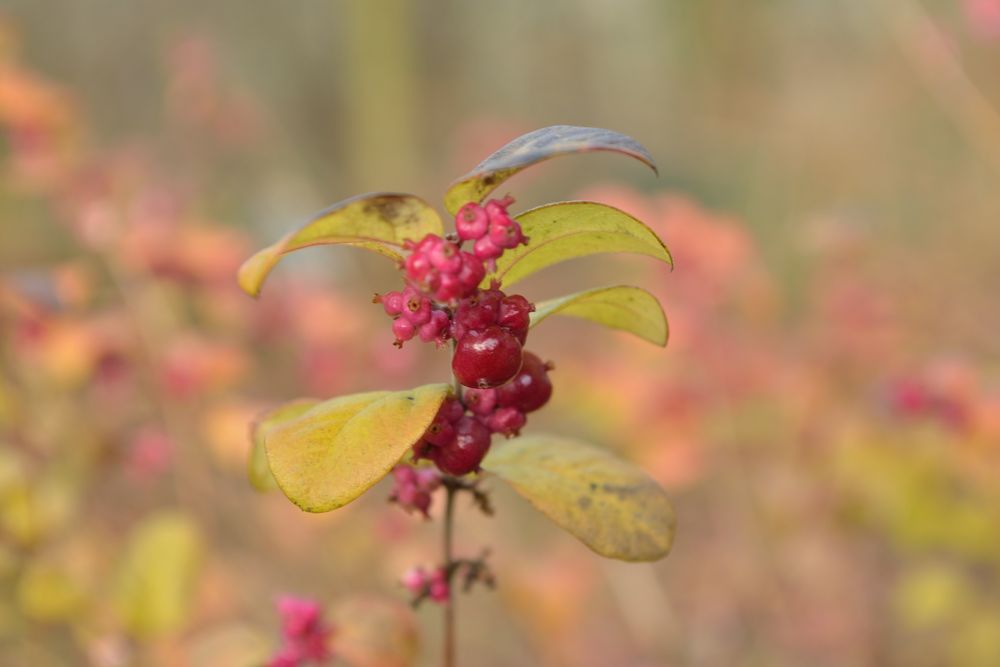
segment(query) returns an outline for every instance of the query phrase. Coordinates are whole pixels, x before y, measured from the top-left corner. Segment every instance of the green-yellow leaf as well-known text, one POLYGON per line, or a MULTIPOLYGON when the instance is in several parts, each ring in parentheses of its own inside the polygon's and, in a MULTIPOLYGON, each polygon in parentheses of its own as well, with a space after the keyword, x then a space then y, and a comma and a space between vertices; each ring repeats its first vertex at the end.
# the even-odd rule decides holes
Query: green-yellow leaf
POLYGON ((274 426, 264 435, 267 459, 277 484, 289 499, 303 510, 314 512, 330 511, 351 502, 386 475, 424 433, 451 389, 448 384, 434 384, 399 392, 380 391, 337 398, 322 402, 298 417, 274 426))
POLYGON ((134 637, 145 638, 160 636, 179 630, 188 618, 194 591, 202 549, 201 540, 197 529, 190 519, 181 514, 169 512, 148 518, 139 526, 130 538, 114 592, 115 605, 122 623, 134 637))
POLYGON ((657 168, 649 152, 633 138, 606 129, 563 125, 557 125, 538 129, 515 139, 492 154, 467 174, 461 177, 450 186, 445 196, 446 207, 454 215, 462 205, 472 201, 479 202, 510 177, 530 166, 557 156, 583 152, 608 151, 620 153, 641 161, 656 172, 657 168))
POLYGON ((251 449, 248 461, 248 477, 250 482, 255 489, 262 492, 270 491, 277 488, 277 484, 268 465, 264 443, 265 435, 270 429, 279 424, 298 417, 319 403, 318 399, 303 398, 284 404, 261 415, 251 425, 251 449))
POLYGON ((79 582, 65 569, 53 564, 41 562, 31 562, 18 582, 17 595, 22 612, 30 619, 44 622, 67 621, 82 611, 86 603, 86 593, 79 582))
POLYGON ((644 289, 632 286, 615 286, 589 290, 538 303, 535 310, 531 315, 531 328, 552 315, 565 315, 589 320, 608 327, 629 332, 657 345, 666 345, 669 333, 667 319, 657 298, 644 289))
POLYGON ((664 243, 649 227, 623 211, 607 205, 593 202, 576 201, 554 203, 531 209, 516 217, 530 243, 506 251, 496 262, 496 272, 484 279, 483 286, 488 285, 493 278, 497 278, 507 287, 546 267, 574 258, 601 253, 639 253, 672 264, 672 259, 664 243))
POLYGON ((663 489, 642 470, 615 457, 605 450, 566 438, 539 435, 518 438, 493 449, 481 466, 506 481, 535 507, 600 555, 626 561, 654 561, 666 556, 671 548, 675 530, 675 516, 672 506, 663 489))
POLYGON ((251 296, 259 295, 263 282, 284 254, 309 246, 332 244, 350 245, 374 251, 397 261, 402 261, 403 241, 420 239, 428 233, 443 234, 442 223, 436 211, 422 199, 413 195, 390 193, 373 193, 359 196, 342 201, 321 212, 303 227, 290 233, 274 244, 265 248, 246 260, 239 270, 238 279, 241 288, 251 296))

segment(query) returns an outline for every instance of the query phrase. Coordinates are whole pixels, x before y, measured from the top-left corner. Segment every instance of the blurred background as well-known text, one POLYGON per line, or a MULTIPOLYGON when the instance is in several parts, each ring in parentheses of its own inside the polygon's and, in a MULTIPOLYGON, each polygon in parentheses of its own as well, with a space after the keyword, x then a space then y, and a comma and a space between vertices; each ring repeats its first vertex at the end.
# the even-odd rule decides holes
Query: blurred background
POLYGON ((680 522, 673 554, 654 566, 604 562, 494 483, 495 518, 459 507, 459 550, 472 554, 490 546, 500 589, 459 599, 462 664, 621 667, 708 665, 1000 665, 1000 248, 1000 0, 706 1, 660 0, 473 3, 393 0, 295 3, 5 0, 0 9, 0 665, 260 666, 279 641, 274 599, 286 592, 315 596, 329 608, 343 665, 378 667, 439 664, 439 609, 408 610, 397 577, 409 565, 437 560, 440 523, 424 523, 386 504, 388 485, 327 516, 302 514, 279 493, 257 495, 246 481, 247 423, 263 408, 291 399, 440 381, 448 353, 412 343, 399 352, 372 293, 395 288, 398 278, 383 258, 347 249, 313 248, 284 260, 257 303, 239 292, 233 276, 240 261, 326 205, 369 189, 412 192, 438 203, 448 183, 507 141, 537 127, 562 123, 605 127, 633 135, 657 157, 660 178, 614 154, 569 157, 536 167, 506 183, 518 210, 557 199, 590 198, 628 210, 660 232, 676 258, 673 273, 644 258, 602 256, 563 264, 522 283, 534 301, 601 284, 638 283, 660 295, 672 326, 666 351, 585 324, 551 320, 533 334, 529 348, 557 364, 555 398, 528 427, 586 437, 638 462, 672 492, 680 522))

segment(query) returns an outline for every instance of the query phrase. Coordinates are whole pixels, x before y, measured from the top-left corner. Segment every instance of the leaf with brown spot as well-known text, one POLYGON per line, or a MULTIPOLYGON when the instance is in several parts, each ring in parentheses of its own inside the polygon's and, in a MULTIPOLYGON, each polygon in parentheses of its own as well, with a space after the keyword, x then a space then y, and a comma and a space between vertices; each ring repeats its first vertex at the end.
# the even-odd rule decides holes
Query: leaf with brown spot
POLYGON ((336 398, 318 404, 298 417, 283 422, 268 430, 264 436, 268 464, 278 485, 286 496, 303 510, 311 512, 326 512, 340 507, 354 500, 386 475, 426 431, 450 390, 450 384, 432 384, 401 392, 378 391, 336 398))
POLYGON ((238 273, 238 281, 242 289, 251 296, 258 296, 265 280, 284 254, 306 247, 331 244, 349 245, 374 251, 398 262, 403 260, 403 243, 407 240, 418 241, 429 233, 441 235, 443 231, 442 223, 436 211, 422 199, 413 195, 393 193, 375 193, 356 196, 335 204, 321 212, 301 228, 288 234, 276 243, 261 250, 244 262, 238 273))
POLYGON ((482 464, 482 468, 510 483, 514 490, 560 526, 578 538, 595 552, 605 557, 628 561, 655 561, 667 555, 672 547, 675 529, 674 510, 664 490, 641 469, 614 456, 607 451, 572 439, 545 435, 520 437, 493 449, 482 464))
POLYGON ((649 152, 632 137, 606 129, 563 125, 557 125, 539 129, 521 136, 502 147, 469 172, 451 185, 445 195, 446 208, 454 215, 465 203, 481 201, 507 179, 526 168, 539 162, 563 155, 586 152, 605 151, 617 152, 641 161, 656 172, 657 168, 649 152))

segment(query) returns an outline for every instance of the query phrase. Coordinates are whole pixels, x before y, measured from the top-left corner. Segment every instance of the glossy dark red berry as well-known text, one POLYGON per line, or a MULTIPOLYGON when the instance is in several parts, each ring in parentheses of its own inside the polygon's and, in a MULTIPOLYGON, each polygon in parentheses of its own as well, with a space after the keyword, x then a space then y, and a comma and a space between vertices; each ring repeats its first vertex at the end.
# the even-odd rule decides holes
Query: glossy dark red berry
POLYGON ((470 416, 464 416, 455 423, 455 437, 446 445, 432 449, 429 455, 441 471, 453 475, 460 476, 478 469, 490 446, 490 431, 476 419, 470 416))
POLYGON ((506 330, 498 326, 489 326, 481 332, 469 332, 458 340, 452 362, 452 369, 459 382, 465 386, 483 388, 494 387, 504 384, 516 375, 521 367, 521 345, 517 338, 506 330))
POLYGON ((536 307, 522 295, 511 295, 503 298, 500 303, 497 321, 499 325, 510 329, 515 333, 527 330, 530 324, 530 314, 536 307))
POLYGON ((538 356, 528 351, 524 351, 522 367, 515 377, 509 382, 497 388, 497 398, 499 406, 514 407, 526 413, 535 411, 547 403, 552 393, 552 385, 548 373, 551 366, 542 361, 538 356))

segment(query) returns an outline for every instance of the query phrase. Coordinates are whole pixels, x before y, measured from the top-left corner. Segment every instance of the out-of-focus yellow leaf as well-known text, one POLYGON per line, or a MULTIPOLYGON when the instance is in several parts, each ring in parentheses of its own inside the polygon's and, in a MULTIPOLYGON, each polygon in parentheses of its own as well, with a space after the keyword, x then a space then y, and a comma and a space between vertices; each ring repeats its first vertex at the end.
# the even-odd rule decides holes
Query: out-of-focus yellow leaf
POLYGON ((37 621, 50 622, 69 620, 75 616, 86 604, 86 594, 78 582, 65 570, 49 563, 35 562, 28 567, 18 582, 17 597, 21 610, 27 617, 37 621))
POLYGON ((499 279, 505 287, 513 284, 544 268, 569 259, 601 253, 629 252, 651 256, 672 265, 672 259, 664 243, 649 227, 621 210, 599 203, 578 201, 553 203, 532 209, 516 217, 530 243, 506 251, 496 262, 496 272, 484 279, 483 286, 488 285, 493 278, 499 279))
POLYGON ((201 557, 202 543, 196 527, 190 519, 180 514, 169 512, 147 518, 134 532, 130 538, 117 580, 114 595, 115 606, 123 626, 134 636, 141 638, 155 637, 173 632, 181 628, 189 613, 201 557))
POLYGON ((944 565, 932 564, 907 571, 900 578, 896 584, 893 594, 893 601, 896 615, 905 627, 917 631, 924 631, 941 626, 952 621, 967 608, 973 599, 972 592, 960 572, 944 565))
POLYGON ((605 450, 572 439, 543 435, 535 435, 515 439, 491 451, 482 464, 483 468, 510 483, 517 492, 543 513, 600 555, 626 561, 654 561, 666 556, 671 548, 675 530, 675 516, 672 506, 663 489, 642 470, 615 457, 605 450))
POLYGON ((399 392, 381 391, 336 398, 319 404, 298 417, 274 426, 265 434, 265 446, 269 465, 278 485, 290 500, 304 510, 312 512, 330 511, 351 502, 387 474, 426 430, 449 391, 448 384, 434 384, 399 392))
POLYGON ((639 160, 657 172, 656 166, 647 150, 635 140, 623 134, 600 128, 559 125, 539 129, 516 138, 492 154, 467 174, 461 177, 450 186, 445 196, 446 207, 454 215, 463 204, 473 201, 479 202, 506 180, 520 171, 534 164, 554 157, 575 153, 601 151, 617 152, 639 160))
POLYGON ((282 405, 261 415, 251 426, 251 449, 248 461, 248 479, 256 490, 263 492, 271 491, 277 488, 277 484, 268 465, 264 441, 266 433, 275 426, 286 421, 298 417, 319 403, 318 399, 303 398, 282 405))
POLYGON ((589 290, 538 303, 535 310, 531 315, 531 328, 551 315, 565 315, 589 320, 608 327, 629 332, 657 345, 664 346, 668 338, 668 326, 666 317, 658 300, 648 291, 632 286, 615 286, 589 290))
POLYGON ((265 279, 284 254, 309 246, 332 244, 344 244, 372 250, 397 261, 402 261, 402 245, 405 240, 418 240, 429 233, 442 234, 443 228, 437 212, 420 198, 412 195, 391 193, 375 193, 358 196, 338 203, 323 211, 303 227, 287 235, 276 243, 258 252, 243 263, 239 270, 238 279, 241 288, 251 296, 258 296, 265 279))

